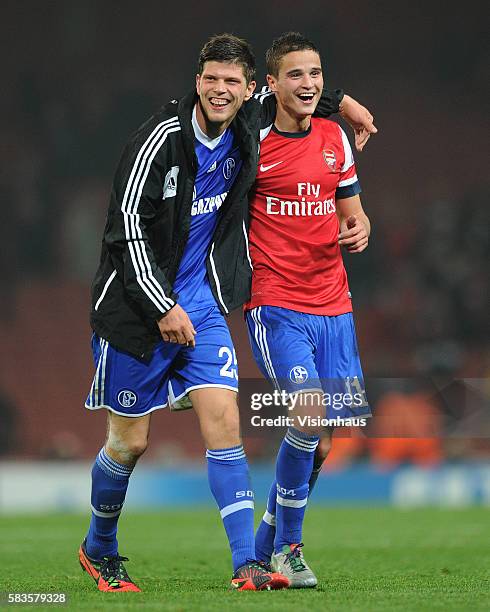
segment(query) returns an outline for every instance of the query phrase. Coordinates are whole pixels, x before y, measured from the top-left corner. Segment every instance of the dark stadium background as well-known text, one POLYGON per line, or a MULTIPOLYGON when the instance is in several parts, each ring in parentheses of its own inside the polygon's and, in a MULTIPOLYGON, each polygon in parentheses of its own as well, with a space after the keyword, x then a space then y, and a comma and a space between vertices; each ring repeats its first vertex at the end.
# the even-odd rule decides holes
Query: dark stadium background
MULTIPOLYGON (((488 53, 483 1, 454 6, 441 2, 291 2, 211 2, 19 1, 3 1, 0 46, 2 60, 1 131, 1 278, 0 456, 20 466, 27 460, 90 462, 102 444, 105 414, 87 412, 82 406, 93 376, 88 319, 90 283, 96 267, 113 171, 128 135, 163 103, 193 88, 198 52, 209 35, 229 31, 251 40, 258 59, 258 84, 265 72, 264 52, 273 37, 293 28, 316 40, 322 51, 326 80, 331 87, 341 87, 371 109, 380 132, 356 158, 363 189, 363 202, 373 224, 371 243, 364 255, 346 257, 364 369, 371 381, 371 400, 382 422, 397 423, 398 441, 374 421, 369 434, 339 440, 328 468, 414 465, 435 469, 454 463, 486 465, 490 459, 488 313, 489 198, 488 159, 488 53)), ((193 414, 154 414, 149 450, 142 461, 150 465, 203 463, 203 448, 193 414)), ((243 379, 257 377, 240 312, 230 319, 243 379)), ((245 440, 250 457, 255 461, 271 461, 276 444, 257 434, 245 440)))

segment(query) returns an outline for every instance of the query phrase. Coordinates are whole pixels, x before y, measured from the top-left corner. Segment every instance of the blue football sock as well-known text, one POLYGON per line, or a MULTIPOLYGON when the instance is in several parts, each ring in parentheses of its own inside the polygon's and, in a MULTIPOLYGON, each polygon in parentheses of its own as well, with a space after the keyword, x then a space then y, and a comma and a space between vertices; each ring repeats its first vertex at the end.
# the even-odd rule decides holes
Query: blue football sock
POLYGON ((257 559, 269 563, 274 549, 274 544, 276 520, 276 507, 277 485, 275 479, 270 488, 267 503, 267 508, 256 532, 255 539, 255 551, 257 559))
POLYGON ((103 447, 97 457, 92 469, 92 491, 91 496, 92 516, 86 543, 86 549, 89 556, 94 559, 100 559, 105 556, 111 556, 117 554, 118 546, 116 535, 117 531, 117 524, 124 501, 130 476, 133 468, 114 461, 106 452, 103 447))
POLYGON ((302 542, 302 527, 308 496, 308 482, 311 475, 314 457, 314 453, 319 441, 319 436, 310 436, 293 428, 289 428, 279 450, 276 466, 277 495, 276 500, 276 534, 274 544, 275 553, 281 552, 284 545, 302 542))
MULTIPOLYGON (((256 532, 255 543, 256 558, 263 561, 269 562, 274 551, 274 543, 276 528, 276 507, 277 483, 274 479, 270 489, 267 502, 267 508, 256 532)), ((323 464, 323 459, 318 462, 315 456, 313 464, 311 475, 308 483, 309 487, 308 498, 310 497, 322 468, 323 464)))
POLYGON ((230 546, 234 571, 246 563, 248 559, 255 559, 254 540, 254 501, 247 462, 243 447, 240 445, 232 448, 216 450, 207 450, 206 455, 208 463, 208 475, 210 487, 218 505, 230 546))

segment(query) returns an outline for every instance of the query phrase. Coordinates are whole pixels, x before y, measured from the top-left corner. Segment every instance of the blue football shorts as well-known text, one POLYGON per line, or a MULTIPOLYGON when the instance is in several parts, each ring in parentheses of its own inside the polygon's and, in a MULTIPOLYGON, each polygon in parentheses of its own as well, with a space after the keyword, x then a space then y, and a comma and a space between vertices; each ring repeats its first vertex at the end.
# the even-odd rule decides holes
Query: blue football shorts
POLYGON ((161 341, 156 347, 150 363, 145 362, 112 346, 104 339, 93 333, 92 348, 96 371, 85 406, 91 410, 106 408, 119 415, 131 417, 139 417, 161 408, 184 409, 192 406, 188 397, 190 391, 201 388, 216 387, 238 391, 238 374, 236 356, 228 326, 217 307, 188 313, 197 333, 195 348, 173 343, 161 341))
POLYGON ((270 380, 276 389, 295 396, 298 392, 317 391, 324 393, 325 418, 353 418, 371 416, 371 411, 367 402, 352 313, 330 316, 307 314, 276 306, 260 306, 246 312, 249 337, 254 357, 263 375, 270 380))

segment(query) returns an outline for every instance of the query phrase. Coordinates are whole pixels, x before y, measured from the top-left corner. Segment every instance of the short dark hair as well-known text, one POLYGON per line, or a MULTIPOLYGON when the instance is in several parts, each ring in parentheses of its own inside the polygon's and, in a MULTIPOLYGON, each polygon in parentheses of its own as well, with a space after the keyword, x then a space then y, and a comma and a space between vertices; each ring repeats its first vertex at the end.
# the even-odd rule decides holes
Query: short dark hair
POLYGON ((284 33, 273 41, 271 46, 266 52, 266 57, 267 73, 277 77, 279 73, 281 59, 288 53, 296 51, 310 50, 320 54, 318 49, 313 43, 298 32, 291 31, 284 33))
POLYGON ((198 73, 202 74, 205 62, 214 61, 241 65, 248 85, 254 77, 256 65, 255 58, 251 47, 248 42, 231 34, 225 33, 212 36, 206 43, 199 54, 198 69, 198 73))

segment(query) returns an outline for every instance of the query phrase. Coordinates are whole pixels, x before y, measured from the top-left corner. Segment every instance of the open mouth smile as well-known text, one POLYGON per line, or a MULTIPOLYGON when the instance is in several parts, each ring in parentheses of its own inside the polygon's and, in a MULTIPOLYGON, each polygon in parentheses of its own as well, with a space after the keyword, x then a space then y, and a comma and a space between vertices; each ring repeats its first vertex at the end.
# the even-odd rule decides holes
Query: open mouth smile
POLYGON ((221 109, 229 105, 230 101, 226 99, 214 97, 209 99, 210 104, 212 108, 217 109, 221 109))
POLYGON ((311 104, 315 98, 315 94, 312 92, 310 93, 307 92, 303 93, 297 94, 297 97, 305 104, 311 104))

